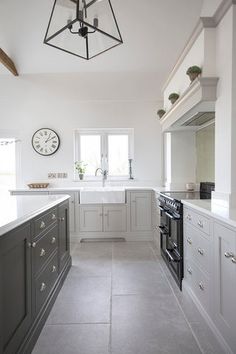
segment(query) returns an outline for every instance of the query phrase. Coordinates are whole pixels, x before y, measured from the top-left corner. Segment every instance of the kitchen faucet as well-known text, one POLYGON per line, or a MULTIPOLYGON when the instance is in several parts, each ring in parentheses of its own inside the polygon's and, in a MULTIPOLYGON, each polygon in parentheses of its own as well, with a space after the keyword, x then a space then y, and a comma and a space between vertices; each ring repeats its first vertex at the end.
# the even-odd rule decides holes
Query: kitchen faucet
POLYGON ((100 171, 102 175, 103 179, 102 180, 102 186, 105 187, 105 182, 107 179, 108 171, 106 170, 101 169, 103 168, 97 168, 95 172, 95 176, 97 176, 98 171, 100 171))

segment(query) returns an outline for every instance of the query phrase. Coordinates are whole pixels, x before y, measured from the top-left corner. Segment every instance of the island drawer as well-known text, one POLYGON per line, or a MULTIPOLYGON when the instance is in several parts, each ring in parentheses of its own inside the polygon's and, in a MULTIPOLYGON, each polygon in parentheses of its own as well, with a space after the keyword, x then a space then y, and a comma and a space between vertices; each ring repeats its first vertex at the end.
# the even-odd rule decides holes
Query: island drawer
POLYGON ((49 230, 40 238, 36 241, 32 243, 33 255, 33 268, 34 274, 38 273, 47 261, 52 253, 57 249, 58 245, 58 226, 57 224, 54 226, 49 230))
POLYGON ((58 272, 58 254, 57 251, 51 260, 43 271, 38 277, 35 281, 36 303, 36 312, 38 312, 46 300, 52 289, 57 279, 59 273, 58 272))
POLYGON ((57 220, 57 210, 55 207, 53 210, 52 208, 49 212, 45 213, 34 221, 34 238, 36 238, 38 236, 48 228, 54 224, 57 220))
POLYGON ((199 213, 192 210, 193 209, 184 208, 184 222, 187 224, 192 225, 201 231, 208 235, 210 235, 210 219, 205 216, 199 213))

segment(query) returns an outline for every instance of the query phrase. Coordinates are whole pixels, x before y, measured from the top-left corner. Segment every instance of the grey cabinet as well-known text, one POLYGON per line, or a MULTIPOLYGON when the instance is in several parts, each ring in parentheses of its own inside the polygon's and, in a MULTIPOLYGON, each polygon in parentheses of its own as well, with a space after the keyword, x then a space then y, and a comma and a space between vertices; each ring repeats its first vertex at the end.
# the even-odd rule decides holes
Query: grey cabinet
POLYGON ((69 232, 69 203, 65 202, 58 207, 58 218, 59 222, 58 226, 59 232, 59 265, 60 271, 62 271, 70 255, 70 251, 69 232))
POLYGON ((51 308, 53 304, 71 265, 69 242, 69 203, 66 201, 35 218, 18 228, 0 237, 0 354, 26 354, 30 353, 51 308))
POLYGON ((30 228, 30 224, 26 224, 0 238, 0 315, 1 343, 0 353, 9 354, 17 353, 18 347, 19 349, 22 340, 25 336, 31 325, 32 298, 31 289, 32 280, 31 265, 31 251, 29 247, 31 241, 30 228))
POLYGON ((152 201, 151 196, 152 198, 152 193, 150 192, 145 192, 139 191, 141 192, 131 192, 131 231, 152 231, 152 201))

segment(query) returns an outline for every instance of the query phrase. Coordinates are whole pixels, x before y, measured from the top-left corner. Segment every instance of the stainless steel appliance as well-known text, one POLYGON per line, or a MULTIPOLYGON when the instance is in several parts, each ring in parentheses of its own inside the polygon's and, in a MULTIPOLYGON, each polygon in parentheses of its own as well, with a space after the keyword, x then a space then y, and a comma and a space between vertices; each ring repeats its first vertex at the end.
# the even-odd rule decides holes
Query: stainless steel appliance
POLYGON ((160 219, 160 240, 161 254, 171 272, 179 287, 182 291, 183 268, 184 270, 183 263, 183 205, 181 200, 192 199, 211 199, 211 193, 214 189, 214 183, 205 182, 200 184, 200 192, 161 192, 159 197, 160 219))

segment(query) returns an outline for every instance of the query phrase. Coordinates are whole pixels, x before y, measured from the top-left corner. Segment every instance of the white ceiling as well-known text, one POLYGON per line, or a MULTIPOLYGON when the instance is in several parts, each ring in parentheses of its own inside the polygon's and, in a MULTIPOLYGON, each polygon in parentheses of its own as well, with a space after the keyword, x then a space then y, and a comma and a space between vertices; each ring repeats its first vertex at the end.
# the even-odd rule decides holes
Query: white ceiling
MULTIPOLYGON (((113 6, 124 42, 124 44, 90 61, 83 60, 50 47, 43 44, 43 40, 52 6, 54 0, 0 0, 0 45, 13 59, 20 74, 59 73, 73 73, 100 72, 109 74, 114 73, 132 73, 141 74, 148 73, 149 77, 151 72, 157 84, 155 93, 159 94, 161 86, 179 56, 201 13, 202 0, 112 0, 113 6)), ((6 73, 6 70, 1 67, 0 74, 6 73)))

